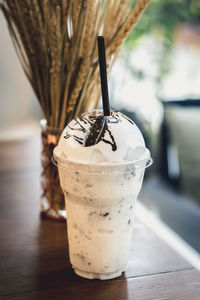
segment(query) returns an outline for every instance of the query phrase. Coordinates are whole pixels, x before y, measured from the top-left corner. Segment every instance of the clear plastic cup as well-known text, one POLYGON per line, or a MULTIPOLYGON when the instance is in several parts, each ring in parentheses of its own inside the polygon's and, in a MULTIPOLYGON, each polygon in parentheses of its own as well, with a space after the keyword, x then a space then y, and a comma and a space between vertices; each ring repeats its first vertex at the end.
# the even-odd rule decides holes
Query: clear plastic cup
POLYGON ((135 202, 142 185, 145 168, 151 165, 152 161, 148 149, 146 159, 118 164, 110 164, 92 165, 76 163, 60 159, 54 155, 54 159, 58 167, 61 186, 64 193, 67 215, 67 223, 69 250, 70 260, 76 274, 89 279, 95 278, 104 280, 118 277, 125 270, 128 260, 131 238, 133 219, 133 213, 135 202))

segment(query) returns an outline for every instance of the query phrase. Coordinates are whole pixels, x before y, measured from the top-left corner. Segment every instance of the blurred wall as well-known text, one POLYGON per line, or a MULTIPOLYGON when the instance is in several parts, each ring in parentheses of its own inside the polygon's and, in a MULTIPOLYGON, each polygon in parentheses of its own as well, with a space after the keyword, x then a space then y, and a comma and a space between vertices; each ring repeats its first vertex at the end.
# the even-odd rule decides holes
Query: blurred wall
POLYGON ((5 19, 2 13, 0 11, 0 92, 0 134, 0 138, 8 129, 10 131, 19 127, 31 120, 36 120, 40 118, 41 114, 39 106, 32 91, 28 81, 25 76, 19 61, 12 43, 5 19))
POLYGON ((200 204, 200 188, 199 184, 200 172, 200 135, 199 131, 200 125, 200 107, 184 107, 178 106, 173 106, 165 108, 165 116, 169 132, 170 143, 175 146, 178 152, 178 157, 180 168, 180 178, 181 190, 189 196, 192 196, 192 199, 200 204))

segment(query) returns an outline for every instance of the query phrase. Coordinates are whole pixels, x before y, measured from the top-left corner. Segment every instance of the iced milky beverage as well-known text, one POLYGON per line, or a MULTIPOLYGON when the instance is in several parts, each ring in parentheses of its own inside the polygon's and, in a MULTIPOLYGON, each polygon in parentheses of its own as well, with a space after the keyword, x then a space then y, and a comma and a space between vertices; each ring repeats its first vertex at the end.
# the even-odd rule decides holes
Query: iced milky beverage
POLYGON ((88 278, 110 279, 121 275, 127 265, 132 231, 133 215, 134 204, 141 187, 145 168, 151 163, 150 152, 146 148, 143 138, 139 130, 135 124, 121 113, 112 111, 110 117, 104 117, 101 110, 96 110, 82 115, 78 118, 69 123, 62 133, 58 146, 54 149, 54 157, 58 164, 61 186, 65 196, 70 260, 76 274, 88 278))

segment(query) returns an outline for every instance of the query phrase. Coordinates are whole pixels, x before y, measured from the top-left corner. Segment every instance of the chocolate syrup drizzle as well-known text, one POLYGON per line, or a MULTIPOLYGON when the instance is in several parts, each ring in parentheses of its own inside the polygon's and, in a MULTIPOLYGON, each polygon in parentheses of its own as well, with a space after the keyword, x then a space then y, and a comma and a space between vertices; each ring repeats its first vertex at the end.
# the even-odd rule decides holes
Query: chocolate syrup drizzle
MULTIPOLYGON (((75 119, 76 123, 74 124, 76 127, 72 127, 68 126, 71 130, 78 131, 80 131, 84 133, 88 130, 80 123, 84 123, 86 125, 90 124, 90 130, 86 138, 85 142, 84 143, 83 138, 81 138, 73 134, 69 134, 68 131, 64 137, 66 139, 70 138, 68 137, 73 137, 77 142, 85 147, 93 146, 101 141, 105 143, 110 144, 112 148, 112 152, 117 150, 117 146, 114 137, 108 127, 109 122, 110 123, 116 123, 116 124, 122 121, 120 118, 119 113, 113 112, 116 114, 108 117, 102 115, 98 116, 92 115, 86 116, 82 115, 79 119, 77 118, 75 119), (108 133, 110 139, 106 139, 105 136, 106 133, 108 133)), ((126 117, 128 120, 132 122, 131 120, 126 117)))

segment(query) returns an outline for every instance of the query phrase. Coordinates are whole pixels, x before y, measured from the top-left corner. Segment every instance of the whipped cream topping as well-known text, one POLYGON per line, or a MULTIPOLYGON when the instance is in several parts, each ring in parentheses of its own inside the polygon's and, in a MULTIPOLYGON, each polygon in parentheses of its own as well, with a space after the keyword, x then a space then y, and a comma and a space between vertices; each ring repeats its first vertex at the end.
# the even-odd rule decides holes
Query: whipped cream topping
POLYGON ((70 122, 63 131, 59 141, 58 146, 54 149, 54 153, 57 158, 67 159, 67 160, 80 163, 94 164, 109 163, 119 163, 127 161, 132 161, 145 158, 147 155, 148 150, 146 149, 143 137, 140 131, 134 122, 124 115, 116 111, 111 111, 111 116, 104 116, 102 110, 94 110, 83 114, 78 118, 76 118, 70 122))

